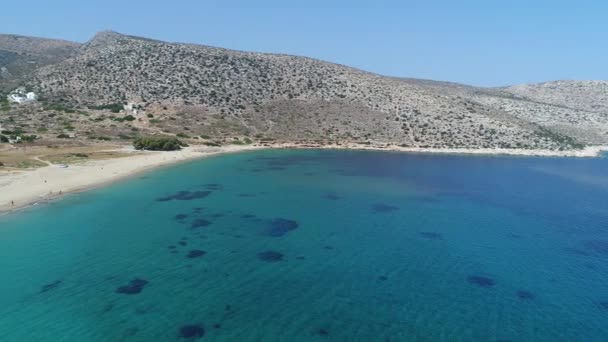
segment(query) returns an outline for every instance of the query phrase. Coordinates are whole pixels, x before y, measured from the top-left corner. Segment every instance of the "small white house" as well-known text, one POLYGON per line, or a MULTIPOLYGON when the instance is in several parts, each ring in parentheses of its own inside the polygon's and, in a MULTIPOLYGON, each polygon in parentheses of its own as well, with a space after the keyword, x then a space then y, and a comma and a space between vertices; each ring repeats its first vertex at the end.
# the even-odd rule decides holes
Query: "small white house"
POLYGON ((26 92, 26 91, 25 87, 19 87, 13 91, 7 96, 7 100, 10 102, 21 104, 23 103, 36 101, 38 98, 37 94, 33 92, 26 92))
POLYGON ((25 98, 20 95, 16 94, 10 94, 7 96, 7 100, 10 102, 20 103, 18 104, 20 104, 24 102, 25 98))
POLYGON ((18 143, 22 140, 20 136, 16 136, 15 139, 9 139, 9 143, 12 144, 18 143))

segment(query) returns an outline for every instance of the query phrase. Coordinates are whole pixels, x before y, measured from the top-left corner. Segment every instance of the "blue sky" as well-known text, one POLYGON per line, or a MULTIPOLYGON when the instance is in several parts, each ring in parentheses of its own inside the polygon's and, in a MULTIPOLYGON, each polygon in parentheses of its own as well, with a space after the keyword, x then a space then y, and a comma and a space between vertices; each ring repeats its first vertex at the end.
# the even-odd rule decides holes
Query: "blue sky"
POLYGON ((14 10, 8 10, 5 4, 0 14, 0 32, 58 38, 84 42, 100 30, 109 29, 124 33, 171 41, 188 42, 245 50, 303 55, 348 65, 391 76, 426 78, 487 86, 492 86, 563 79, 608 79, 608 1, 517 0, 387 1, 290 1, 177 1, 106 0, 102 1, 55 1, 27 0, 14 10))

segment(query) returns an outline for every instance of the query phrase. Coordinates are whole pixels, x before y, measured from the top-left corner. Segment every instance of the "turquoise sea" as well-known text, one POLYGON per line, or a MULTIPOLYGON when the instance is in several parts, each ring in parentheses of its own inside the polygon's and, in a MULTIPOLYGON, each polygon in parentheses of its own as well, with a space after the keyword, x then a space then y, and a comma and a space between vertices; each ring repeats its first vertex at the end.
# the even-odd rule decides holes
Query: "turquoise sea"
POLYGON ((215 157, 150 172, 108 186, 0 217, 0 341, 521 341, 608 341, 608 159, 541 158, 409 154, 382 152, 297 150, 269 150, 215 157))

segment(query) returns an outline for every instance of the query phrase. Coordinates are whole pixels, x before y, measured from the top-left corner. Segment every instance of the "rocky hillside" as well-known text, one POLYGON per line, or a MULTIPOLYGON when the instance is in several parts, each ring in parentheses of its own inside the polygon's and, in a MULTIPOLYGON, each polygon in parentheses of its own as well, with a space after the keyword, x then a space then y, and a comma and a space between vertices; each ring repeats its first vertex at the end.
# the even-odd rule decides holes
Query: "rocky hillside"
POLYGON ((66 41, 49 39, 28 37, 13 35, 0 34, 0 81, 5 85, 11 80, 19 79, 31 72, 47 65, 56 64, 73 55, 81 44, 66 41))
POLYGON ((235 137, 251 139, 323 142, 341 141, 425 147, 439 147, 558 149, 580 148, 584 143, 608 143, 608 124, 605 82, 585 83, 594 90, 559 90, 559 83, 542 91, 533 91, 537 86, 485 89, 449 83, 386 77, 339 65, 303 57, 245 52, 188 44, 169 43, 104 31, 76 50, 70 57, 40 68, 23 82, 42 96, 42 102, 27 109, 11 107, 7 114, 15 126, 21 125, 31 132, 35 129, 48 138, 60 135, 93 139, 100 136, 111 139, 145 133, 164 133, 199 139, 235 137), (568 93, 568 97, 559 97, 560 92, 568 93))
POLYGON ((593 112, 599 112, 608 114, 608 81, 558 81, 545 83, 517 85, 502 89, 507 93, 514 95, 515 97, 532 101, 560 106, 567 108, 593 112))

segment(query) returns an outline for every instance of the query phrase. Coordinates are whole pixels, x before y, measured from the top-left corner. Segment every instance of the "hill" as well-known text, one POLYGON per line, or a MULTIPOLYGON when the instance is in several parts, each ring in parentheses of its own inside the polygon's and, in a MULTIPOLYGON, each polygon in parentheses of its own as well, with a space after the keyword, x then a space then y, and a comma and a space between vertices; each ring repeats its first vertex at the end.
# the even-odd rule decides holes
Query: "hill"
POLYGON ((263 140, 300 141, 326 143, 336 141, 434 148, 456 147, 480 148, 575 149, 587 144, 604 144, 608 142, 608 120, 605 82, 561 82, 488 89, 450 83, 388 77, 314 59, 287 55, 244 52, 199 45, 165 42, 104 31, 85 44, 64 46, 54 63, 42 64, 20 81, 42 96, 41 103, 27 107, 13 107, 4 116, 11 115, 12 125, 49 139, 62 135, 85 139, 126 139, 144 133, 178 134, 182 137, 209 140, 243 138, 263 140))
POLYGON ((16 35, 0 34, 0 81, 2 81, 2 85, 7 86, 9 81, 21 78, 33 71, 47 65, 58 63, 74 54, 81 44, 60 40, 28 37, 16 35))

